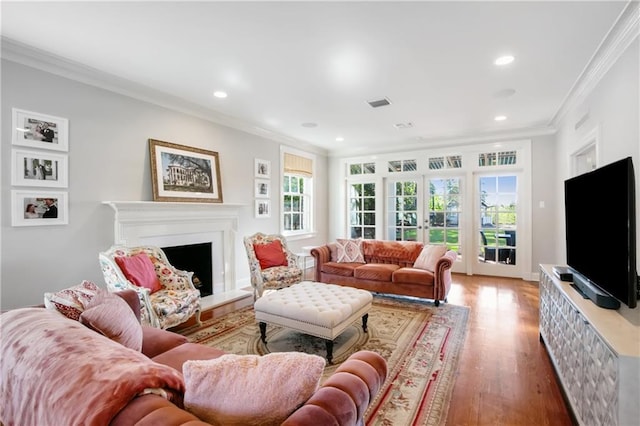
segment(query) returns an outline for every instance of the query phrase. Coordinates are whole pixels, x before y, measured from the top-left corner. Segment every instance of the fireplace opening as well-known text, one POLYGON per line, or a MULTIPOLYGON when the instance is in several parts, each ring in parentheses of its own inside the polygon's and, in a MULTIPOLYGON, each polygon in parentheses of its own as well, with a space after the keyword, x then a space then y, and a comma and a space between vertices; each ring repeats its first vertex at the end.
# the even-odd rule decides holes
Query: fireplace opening
POLYGON ((166 255, 171 265, 179 269, 187 271, 193 271, 193 282, 195 286, 201 292, 201 297, 205 297, 213 294, 212 251, 212 243, 204 243, 167 247, 162 248, 166 255))

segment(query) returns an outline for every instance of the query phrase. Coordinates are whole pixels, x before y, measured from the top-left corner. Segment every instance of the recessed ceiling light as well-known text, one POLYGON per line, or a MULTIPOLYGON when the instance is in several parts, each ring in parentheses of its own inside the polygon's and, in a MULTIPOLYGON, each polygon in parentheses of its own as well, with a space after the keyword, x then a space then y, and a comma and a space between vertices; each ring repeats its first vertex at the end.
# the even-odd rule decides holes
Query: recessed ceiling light
POLYGON ((303 126, 301 127, 310 128, 314 128, 318 126, 318 124, 313 122, 307 122, 300 124, 303 126))
POLYGON ((495 116, 494 120, 497 121, 504 121, 508 118, 506 116, 502 115, 497 115, 499 116, 495 116))
POLYGON ((495 65, 502 66, 507 65, 513 62, 515 58, 513 56, 509 55, 504 55, 506 56, 502 56, 496 59, 494 63, 495 65))
POLYGON ((344 137, 339 136, 334 139, 338 142, 340 142, 344 141, 344 137))
POLYGON ((218 98, 225 98, 227 97, 227 93, 223 91, 215 91, 213 95, 218 98))

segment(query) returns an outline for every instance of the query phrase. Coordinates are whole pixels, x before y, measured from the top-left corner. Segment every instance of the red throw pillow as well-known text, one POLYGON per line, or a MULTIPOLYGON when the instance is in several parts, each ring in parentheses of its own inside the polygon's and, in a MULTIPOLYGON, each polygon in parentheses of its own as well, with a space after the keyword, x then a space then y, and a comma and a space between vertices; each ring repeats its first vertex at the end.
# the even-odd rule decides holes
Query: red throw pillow
POLYGON ((260 263, 261 269, 265 269, 277 266, 288 266, 288 262, 281 243, 279 240, 274 240, 273 242, 265 244, 253 244, 254 251, 260 263))
POLYGON ((127 279, 136 286, 150 289, 152 293, 162 289, 162 287, 156 274, 154 266, 149 257, 146 253, 140 253, 133 256, 129 256, 115 257, 115 260, 118 265, 127 279))

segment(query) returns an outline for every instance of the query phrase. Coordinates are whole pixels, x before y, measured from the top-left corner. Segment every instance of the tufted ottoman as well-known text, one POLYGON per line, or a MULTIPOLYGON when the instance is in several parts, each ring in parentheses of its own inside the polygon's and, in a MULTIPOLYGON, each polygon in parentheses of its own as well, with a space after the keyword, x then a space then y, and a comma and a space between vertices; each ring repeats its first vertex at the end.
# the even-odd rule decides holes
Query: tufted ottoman
POLYGON ((363 330, 367 331, 368 312, 371 307, 373 298, 371 293, 367 291, 343 286, 308 281, 304 281, 289 287, 265 294, 254 303, 255 316, 260 328, 262 341, 266 344, 266 324, 277 325, 307 334, 326 339, 327 361, 331 365, 333 353, 333 340, 355 321, 361 317, 363 330))

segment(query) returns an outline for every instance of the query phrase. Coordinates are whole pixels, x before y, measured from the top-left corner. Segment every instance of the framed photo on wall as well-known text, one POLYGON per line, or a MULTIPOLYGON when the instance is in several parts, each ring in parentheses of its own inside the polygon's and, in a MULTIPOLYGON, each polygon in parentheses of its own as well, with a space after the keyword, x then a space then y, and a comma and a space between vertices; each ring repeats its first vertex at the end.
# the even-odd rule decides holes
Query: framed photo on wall
POLYGON ((12 141, 14 145, 18 145, 36 148, 68 152, 68 119, 14 108, 12 110, 12 141))
POLYGON ((270 185, 270 180, 264 179, 255 179, 255 197, 258 198, 270 198, 270 194, 271 190, 270 185))
POLYGON ((259 199, 255 200, 255 217, 258 218, 269 218, 270 216, 270 200, 266 199, 259 199))
POLYGON ((12 226, 35 226, 58 225, 64 225, 68 224, 68 193, 65 191, 61 192, 32 190, 12 190, 12 226))
POLYGON ((68 156, 65 154, 59 154, 43 151, 34 151, 18 149, 12 149, 12 177, 11 184, 17 186, 29 186, 66 188, 68 185, 68 156))
POLYGON ((255 177, 260 178, 270 178, 271 172, 271 166, 270 161, 266 160, 259 159, 255 159, 255 177))
POLYGON ((223 203, 220 174, 219 156, 217 152, 151 139, 149 139, 153 193, 154 201, 171 201, 223 203))

